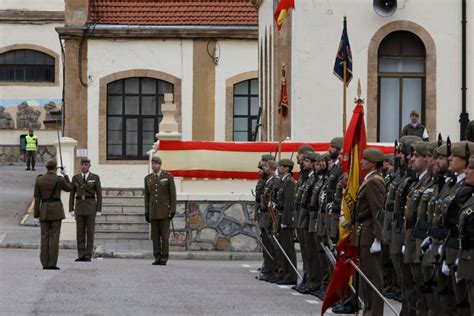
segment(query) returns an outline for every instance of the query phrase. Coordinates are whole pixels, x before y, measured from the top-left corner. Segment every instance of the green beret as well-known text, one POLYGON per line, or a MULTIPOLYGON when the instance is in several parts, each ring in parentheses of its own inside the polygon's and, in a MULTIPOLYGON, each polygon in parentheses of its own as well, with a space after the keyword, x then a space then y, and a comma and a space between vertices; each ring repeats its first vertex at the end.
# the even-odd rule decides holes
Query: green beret
POLYGON ((384 161, 386 162, 390 162, 390 161, 394 156, 394 154, 392 153, 388 154, 385 154, 384 157, 384 161))
POLYGON ((315 161, 317 161, 317 156, 320 155, 314 152, 313 152, 308 151, 304 153, 303 156, 304 159, 307 159, 314 162, 315 161))
POLYGON ((414 143, 421 141, 422 141, 422 138, 418 137, 419 136, 408 135, 400 138, 399 142, 400 144, 400 150, 403 154, 408 155, 410 152, 410 146, 414 143))
POLYGON ((85 163, 89 163, 90 165, 90 159, 86 158, 81 158, 80 162, 81 164, 85 163))
POLYGON ((419 142, 417 142, 411 145, 414 151, 414 153, 418 154, 422 156, 426 156, 428 153, 428 143, 423 141, 419 142))
POLYGON ((343 138, 341 137, 336 137, 332 139, 330 143, 331 145, 331 147, 333 147, 339 150, 341 150, 343 146, 343 138))
POLYGON ((436 148, 436 152, 437 156, 442 156, 447 157, 447 144, 445 143, 440 146, 436 148))
POLYGON ((294 166, 294 162, 290 159, 287 158, 279 160, 278 164, 284 166, 292 167, 294 166))
POLYGON ((53 169, 57 168, 57 163, 56 159, 51 159, 46 162, 46 168, 49 169, 53 169))
POLYGON ((160 157, 158 156, 153 156, 151 160, 156 163, 162 164, 162 161, 160 157))
POLYGON ((466 141, 461 141, 463 142, 457 142, 452 144, 451 147, 451 155, 456 156, 464 159, 468 159, 474 151, 474 143, 466 141), (466 145, 467 145, 469 149, 467 151, 466 149, 466 145))
POLYGON ((436 155, 435 152, 436 147, 437 149, 438 143, 436 142, 429 142, 427 145, 427 154, 434 156, 436 155))
POLYGON ((379 149, 373 148, 369 148, 364 150, 363 155, 364 159, 368 160, 372 162, 383 162, 385 158, 384 152, 379 149))
POLYGON ((266 162, 268 166, 269 167, 274 170, 277 168, 277 164, 276 161, 272 160, 269 160, 266 162))
POLYGON ((302 154, 306 152, 314 152, 314 150, 312 146, 308 145, 301 145, 298 149, 298 154, 302 154))
POLYGON ((330 159, 330 155, 327 151, 326 153, 321 154, 321 160, 326 159, 330 159))
POLYGON ((273 155, 269 154, 264 154, 261 156, 261 160, 264 161, 275 160, 275 157, 273 155))

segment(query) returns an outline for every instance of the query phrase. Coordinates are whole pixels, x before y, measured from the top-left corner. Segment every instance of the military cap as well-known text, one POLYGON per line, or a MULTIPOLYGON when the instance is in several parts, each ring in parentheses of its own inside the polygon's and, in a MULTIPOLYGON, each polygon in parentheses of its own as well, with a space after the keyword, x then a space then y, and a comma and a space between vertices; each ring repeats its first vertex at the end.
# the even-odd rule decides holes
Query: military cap
POLYGON ((307 145, 301 145, 298 149, 298 154, 304 154, 306 152, 314 152, 314 150, 312 146, 305 144, 307 145))
POLYGON ((331 147, 333 147, 339 150, 342 149, 343 143, 343 138, 341 137, 336 137, 332 139, 330 143, 331 145, 331 147))
POLYGON ((287 158, 279 160, 278 164, 284 166, 292 167, 294 166, 294 162, 290 159, 287 158))
POLYGON ((445 143, 441 145, 442 146, 437 147, 435 151, 436 151, 436 155, 439 156, 439 155, 447 157, 448 152, 447 151, 447 144, 445 143))
POLYGON ((422 138, 418 137, 419 136, 408 135, 400 138, 399 142, 400 144, 400 150, 403 154, 408 155, 410 151, 410 147, 413 143, 417 142, 422 141, 422 138))
POLYGON ((429 142, 427 145, 427 154, 430 155, 434 156, 436 155, 435 150, 437 148, 438 144, 437 142, 429 142))
POLYGON ((57 163, 56 159, 51 159, 46 162, 46 168, 49 169, 53 169, 57 168, 57 163))
POLYGON ((373 148, 369 148, 364 150, 363 155, 364 159, 368 160, 372 162, 383 162, 385 158, 384 152, 379 149, 373 148))
POLYGON ((471 153, 474 153, 474 143, 466 141, 460 141, 462 142, 457 142, 452 144, 451 147, 451 155, 466 159, 471 156, 471 153), (467 151, 466 149, 466 145, 467 145, 469 149, 467 151))
POLYGON ((162 161, 160 157, 158 156, 153 156, 151 160, 156 163, 162 164, 162 161))
POLYGON ((315 153, 316 157, 316 160, 314 161, 319 162, 323 160, 323 154, 317 153, 315 153))
POLYGON ((81 164, 86 163, 90 163, 90 159, 86 158, 81 158, 80 162, 81 164))
POLYGON ((315 161, 317 161, 317 155, 320 155, 314 152, 312 152, 308 151, 303 154, 303 158, 306 159, 310 160, 314 162, 315 161))
POLYGON ((273 155, 269 154, 264 154, 261 156, 261 160, 264 161, 275 160, 275 157, 273 155))
POLYGON ((327 152, 322 154, 321 155, 321 160, 325 159, 329 159, 330 158, 330 154, 327 152))
POLYGON ((414 151, 414 153, 416 153, 422 156, 426 156, 428 153, 428 143, 423 141, 419 142, 417 142, 411 145, 414 151))
POLYGON ((469 158, 469 163, 468 167, 472 169, 473 167, 474 169, 474 157, 471 156, 471 158, 469 158))
POLYGON ((394 154, 392 153, 388 154, 385 154, 384 157, 384 161, 386 162, 390 162, 390 161, 394 156, 394 154))
POLYGON ((413 110, 412 112, 411 110, 410 116, 415 116, 419 117, 419 113, 417 111, 413 110))
POLYGON ((269 160, 266 162, 268 166, 269 167, 274 170, 277 168, 277 164, 275 160, 269 160))

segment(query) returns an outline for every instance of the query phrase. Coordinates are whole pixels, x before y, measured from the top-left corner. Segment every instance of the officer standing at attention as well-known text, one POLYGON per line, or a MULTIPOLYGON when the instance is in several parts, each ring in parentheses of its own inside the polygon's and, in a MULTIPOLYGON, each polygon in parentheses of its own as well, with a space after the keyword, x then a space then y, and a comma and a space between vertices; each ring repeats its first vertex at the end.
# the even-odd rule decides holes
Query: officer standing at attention
POLYGON ((30 170, 30 165, 33 166, 31 170, 35 171, 35 160, 38 147, 38 136, 34 134, 33 130, 29 128, 29 134, 25 137, 26 149, 27 163, 26 161, 27 167, 25 170, 30 170))
POLYGON ((56 173, 57 167, 57 162, 53 159, 46 162, 47 173, 43 175, 38 176, 35 183, 34 194, 34 217, 36 221, 40 221, 41 232, 40 253, 40 260, 44 270, 57 270, 61 269, 57 265, 59 246, 59 239, 61 226, 61 222, 65 217, 63 206, 60 198, 62 190, 69 192, 71 191, 71 183, 63 168, 59 177, 56 173))
POLYGON ((91 165, 90 160, 86 158, 81 158, 81 172, 72 178, 72 189, 69 200, 69 208, 71 215, 76 219, 76 237, 77 241, 78 257, 75 261, 82 262, 90 262, 91 260, 93 249, 96 216, 101 216, 102 200, 102 196, 100 178, 97 174, 94 174, 89 171, 91 165))
POLYGON ((161 169, 162 161, 157 155, 152 158, 152 163, 151 167, 153 172, 145 177, 145 218, 148 223, 151 223, 151 236, 153 244, 153 252, 155 259, 152 265, 166 265, 169 257, 169 245, 170 223, 174 216, 176 211, 176 190, 173 176, 168 172, 161 169))

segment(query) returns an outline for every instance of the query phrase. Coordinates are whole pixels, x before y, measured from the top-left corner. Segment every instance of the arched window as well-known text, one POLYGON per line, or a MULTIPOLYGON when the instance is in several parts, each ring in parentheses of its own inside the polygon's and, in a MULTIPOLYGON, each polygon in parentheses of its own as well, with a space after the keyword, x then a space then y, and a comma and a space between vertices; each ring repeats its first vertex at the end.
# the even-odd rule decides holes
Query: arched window
POLYGON ((107 86, 107 159, 134 160, 138 160, 147 159, 147 151, 149 151, 155 141, 155 135, 159 130, 159 123, 162 119, 161 106, 164 102, 164 93, 173 93, 174 87, 171 83, 153 78, 137 77, 123 79, 111 82, 107 86))
POLYGON ((381 142, 392 142, 400 136, 403 126, 409 122, 410 111, 414 110, 420 113, 420 122, 424 125, 425 115, 425 103, 426 51, 423 43, 417 35, 407 31, 397 31, 389 34, 384 38, 380 44, 378 51, 378 63, 379 67, 378 72, 379 87, 378 96, 379 96, 378 139, 381 142))
POLYGON ((233 141, 255 141, 256 129, 259 109, 258 98, 258 79, 252 79, 250 80, 243 81, 234 85, 233 100, 233 141))
POLYGON ((15 82, 55 82, 55 62, 54 58, 42 52, 30 49, 20 49, 16 50, 11 50, 0 54, 0 81, 15 82))

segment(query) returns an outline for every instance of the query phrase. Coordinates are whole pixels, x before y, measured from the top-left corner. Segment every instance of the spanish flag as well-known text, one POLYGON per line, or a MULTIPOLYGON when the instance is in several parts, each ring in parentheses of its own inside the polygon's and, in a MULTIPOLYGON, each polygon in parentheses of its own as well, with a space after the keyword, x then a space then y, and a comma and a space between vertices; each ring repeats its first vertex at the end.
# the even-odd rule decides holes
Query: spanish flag
POLYGON ((353 111, 353 115, 345 135, 344 139, 342 168, 344 175, 347 179, 347 183, 343 191, 343 200, 339 223, 339 239, 337 247, 337 251, 339 255, 334 269, 333 274, 328 286, 322 308, 321 315, 331 306, 343 297, 348 289, 351 277, 355 270, 349 262, 349 258, 355 262, 358 258, 358 252, 356 247, 350 245, 350 238, 352 227, 352 220, 351 216, 354 210, 361 178, 360 163, 362 158, 362 154, 367 145, 362 100, 359 99, 353 111))
POLYGON ((288 13, 289 9, 295 8, 294 0, 279 0, 279 1, 278 5, 274 14, 274 19, 275 19, 278 31, 280 31, 285 21, 288 16, 288 13))

